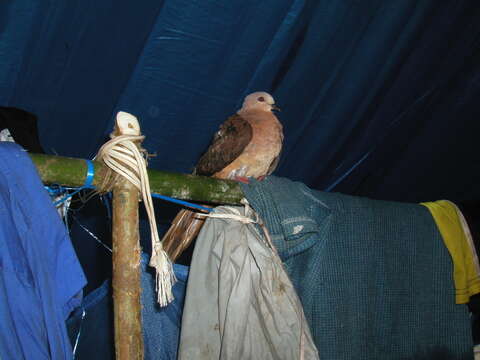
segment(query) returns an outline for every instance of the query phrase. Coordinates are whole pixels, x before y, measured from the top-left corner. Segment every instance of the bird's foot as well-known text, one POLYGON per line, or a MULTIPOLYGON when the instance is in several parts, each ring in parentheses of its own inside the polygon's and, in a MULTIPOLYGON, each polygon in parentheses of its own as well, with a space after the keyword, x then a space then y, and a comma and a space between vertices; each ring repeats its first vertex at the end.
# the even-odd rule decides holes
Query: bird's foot
POLYGON ((248 177, 240 176, 235 176, 234 179, 236 181, 241 182, 245 184, 249 184, 249 179, 248 177))
POLYGON ((265 180, 266 176, 264 175, 260 176, 256 179, 259 181, 261 181, 265 180))

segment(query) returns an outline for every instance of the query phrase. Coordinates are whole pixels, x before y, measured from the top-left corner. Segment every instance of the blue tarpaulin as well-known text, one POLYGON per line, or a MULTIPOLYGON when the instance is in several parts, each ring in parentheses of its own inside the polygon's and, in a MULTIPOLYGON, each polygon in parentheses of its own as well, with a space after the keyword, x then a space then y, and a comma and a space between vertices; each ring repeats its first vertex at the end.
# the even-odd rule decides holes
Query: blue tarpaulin
POLYGON ((384 199, 410 201, 478 198, 480 173, 475 148, 479 125, 480 106, 476 98, 480 92, 479 7, 476 0, 418 1, 288 0, 234 1, 174 0, 133 2, 106 0, 101 2, 89 0, 59 1, 6 0, 0 3, 0 105, 20 107, 39 116, 40 139, 46 151, 53 154, 92 158, 112 128, 116 110, 129 111, 139 117, 149 151, 159 155, 150 162, 150 167, 189 173, 220 123, 237 109, 246 94, 256 90, 271 91, 282 109, 280 117, 285 129, 286 141, 277 175, 299 180, 316 189, 332 190, 384 199))
MULTIPOLYGON (((47 153, 91 159, 112 131, 116 111, 129 111, 138 117, 145 135, 144 148, 158 155, 149 161, 149 166, 156 169, 189 173, 205 150, 219 125, 239 108, 245 95, 260 90, 271 92, 282 110, 279 117, 284 126, 285 141, 277 175, 299 181, 316 190, 335 191, 378 199, 414 202, 448 199, 453 201, 476 200, 480 197, 480 172, 477 145, 480 128, 480 8, 477 0, 411 0, 393 1, 371 0, 159 0, 127 1, 123 0, 0 0, 0 106, 16 107, 37 114, 40 140, 47 153)), ((74 246, 90 283, 85 292, 93 290, 108 276, 110 255, 75 222, 71 228, 74 246)), ((91 201, 77 218, 102 239, 107 240, 105 208, 91 201)), ((174 211, 163 204, 157 217, 162 217, 164 230, 174 211)), ((148 227, 142 217, 142 241, 148 252, 148 227)))

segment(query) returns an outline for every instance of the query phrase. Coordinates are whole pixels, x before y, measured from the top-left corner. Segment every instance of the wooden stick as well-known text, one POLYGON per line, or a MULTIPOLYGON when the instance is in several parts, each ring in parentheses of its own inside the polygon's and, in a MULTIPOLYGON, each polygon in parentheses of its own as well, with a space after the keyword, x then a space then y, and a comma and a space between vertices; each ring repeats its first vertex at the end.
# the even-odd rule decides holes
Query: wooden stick
POLYGON ((139 193, 136 187, 121 177, 113 190, 113 227, 112 234, 113 254, 113 275, 112 279, 113 291, 114 313, 115 342, 116 360, 143 359, 143 342, 141 313, 140 258, 138 206, 139 202, 139 193))

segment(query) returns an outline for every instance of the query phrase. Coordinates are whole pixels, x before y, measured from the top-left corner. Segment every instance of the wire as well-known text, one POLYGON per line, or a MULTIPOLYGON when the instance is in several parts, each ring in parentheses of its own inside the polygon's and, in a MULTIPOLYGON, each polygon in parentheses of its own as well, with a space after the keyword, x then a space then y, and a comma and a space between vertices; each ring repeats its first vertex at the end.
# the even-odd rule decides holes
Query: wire
POLYGON ((173 198, 155 193, 151 193, 151 197, 162 199, 170 202, 175 203, 186 206, 192 208, 198 209, 203 211, 210 212, 212 211, 212 209, 204 206, 192 203, 186 201, 173 198))

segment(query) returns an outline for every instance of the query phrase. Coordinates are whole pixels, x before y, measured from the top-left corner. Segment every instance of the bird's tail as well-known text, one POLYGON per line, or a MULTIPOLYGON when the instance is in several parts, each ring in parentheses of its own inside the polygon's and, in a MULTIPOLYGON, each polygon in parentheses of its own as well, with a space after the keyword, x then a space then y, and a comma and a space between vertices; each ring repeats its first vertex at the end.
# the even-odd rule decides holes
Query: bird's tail
POLYGON ((169 256, 173 263, 191 243, 199 233, 205 221, 205 217, 197 215, 198 213, 188 210, 182 209, 173 220, 169 229, 165 234, 162 240, 163 247, 169 256))

